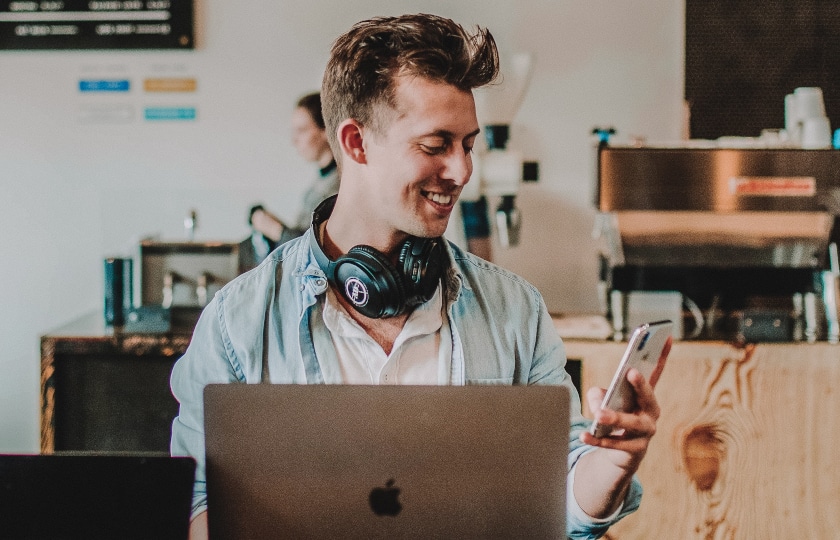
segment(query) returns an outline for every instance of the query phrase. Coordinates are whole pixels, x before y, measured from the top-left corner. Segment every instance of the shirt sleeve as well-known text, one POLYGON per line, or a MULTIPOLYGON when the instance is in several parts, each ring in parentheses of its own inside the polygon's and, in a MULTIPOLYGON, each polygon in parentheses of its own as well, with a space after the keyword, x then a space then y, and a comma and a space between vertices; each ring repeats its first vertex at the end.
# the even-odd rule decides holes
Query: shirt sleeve
POLYGON ((244 381, 241 371, 237 369, 232 361, 229 343, 226 339, 221 317, 220 298, 218 294, 204 310, 195 328, 190 344, 185 353, 174 365, 170 379, 170 384, 173 395, 179 403, 178 416, 173 420, 170 451, 173 456, 192 456, 196 461, 196 466, 192 513, 193 517, 206 509, 205 450, 203 405, 204 386, 211 383, 224 383, 244 381))
POLYGON ((568 460, 569 470, 567 481, 567 534, 569 539, 592 539, 601 538, 611 526, 626 516, 636 511, 640 505, 642 494, 642 487, 638 479, 634 476, 627 494, 618 509, 610 516, 600 519, 591 517, 584 511, 580 507, 574 496, 573 488, 575 479, 576 463, 582 456, 596 448, 581 443, 578 447, 570 452, 568 460))

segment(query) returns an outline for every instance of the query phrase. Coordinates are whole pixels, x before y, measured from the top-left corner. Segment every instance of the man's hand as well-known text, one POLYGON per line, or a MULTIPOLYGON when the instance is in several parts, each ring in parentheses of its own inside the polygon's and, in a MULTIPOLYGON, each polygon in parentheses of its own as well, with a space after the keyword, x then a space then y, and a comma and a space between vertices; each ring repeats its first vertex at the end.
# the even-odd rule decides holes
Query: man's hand
POLYGON ((259 232, 272 241, 277 242, 280 240, 284 227, 281 221, 274 215, 263 209, 258 209, 253 212, 250 218, 252 227, 259 232))
POLYGON ((582 509, 591 516, 597 518, 608 516, 616 510, 623 499, 630 482, 646 453, 650 441, 656 432, 656 423, 660 415, 660 408, 654 394, 654 389, 671 348, 672 341, 669 337, 655 371, 647 382, 637 369, 628 370, 627 379, 635 393, 637 408, 631 412, 622 412, 600 408, 607 390, 600 388, 591 388, 587 393, 588 404, 598 421, 613 426, 616 434, 597 438, 586 431, 580 435, 581 442, 600 448, 584 455, 577 464, 574 489, 575 497, 582 509))

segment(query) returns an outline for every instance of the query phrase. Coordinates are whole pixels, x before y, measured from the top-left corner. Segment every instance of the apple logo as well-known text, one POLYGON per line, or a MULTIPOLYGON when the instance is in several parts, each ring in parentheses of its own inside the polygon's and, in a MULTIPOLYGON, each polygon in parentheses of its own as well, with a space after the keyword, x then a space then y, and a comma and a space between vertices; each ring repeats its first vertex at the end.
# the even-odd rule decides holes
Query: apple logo
POLYGON ((376 487, 371 490, 369 497, 370 506, 374 513, 378 515, 395 516, 401 511, 402 506, 398 499, 400 492, 400 488, 394 487, 395 479, 389 479, 384 487, 376 487))

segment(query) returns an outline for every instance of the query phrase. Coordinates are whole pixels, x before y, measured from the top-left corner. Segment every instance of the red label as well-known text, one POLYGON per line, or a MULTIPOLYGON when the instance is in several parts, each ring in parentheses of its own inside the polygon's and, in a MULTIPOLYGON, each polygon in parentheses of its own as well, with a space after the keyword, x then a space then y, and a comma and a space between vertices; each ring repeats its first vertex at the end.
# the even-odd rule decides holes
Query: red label
POLYGON ((763 196, 784 197, 788 196, 805 197, 813 197, 816 193, 816 179, 812 177, 732 177, 730 181, 730 190, 732 194, 742 196, 763 196))

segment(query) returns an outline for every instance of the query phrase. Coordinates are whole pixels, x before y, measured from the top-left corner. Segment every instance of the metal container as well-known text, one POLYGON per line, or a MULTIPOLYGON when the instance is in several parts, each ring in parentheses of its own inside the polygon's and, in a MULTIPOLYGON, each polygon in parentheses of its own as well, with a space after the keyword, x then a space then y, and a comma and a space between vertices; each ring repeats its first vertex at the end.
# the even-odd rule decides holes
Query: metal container
POLYGON ((619 254, 625 264, 730 266, 817 267, 824 258, 834 220, 830 209, 832 202, 840 199, 840 150, 616 147, 605 146, 599 149, 598 170, 598 209, 615 215, 615 220, 601 220, 615 225, 623 253, 619 254))
POLYGON ((203 307, 211 300, 215 292, 239 274, 239 244, 222 242, 166 242, 142 241, 139 246, 141 305, 160 305, 166 308, 181 307, 203 307))

